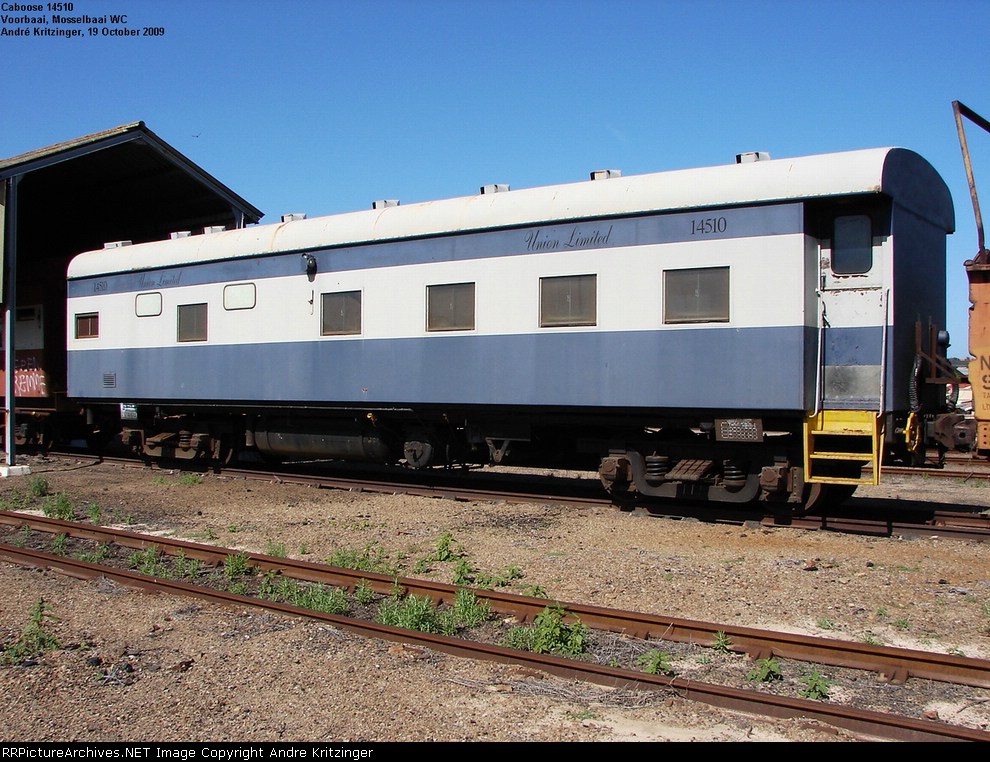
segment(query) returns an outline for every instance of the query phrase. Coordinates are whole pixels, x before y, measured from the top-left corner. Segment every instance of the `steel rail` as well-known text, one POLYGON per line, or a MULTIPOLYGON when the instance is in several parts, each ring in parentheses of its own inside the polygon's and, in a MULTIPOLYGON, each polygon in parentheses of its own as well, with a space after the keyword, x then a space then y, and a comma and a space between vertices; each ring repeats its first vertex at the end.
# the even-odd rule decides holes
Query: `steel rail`
POLYGON ((938 537, 945 539, 982 542, 990 541, 990 529, 987 517, 974 516, 967 520, 949 518, 936 514, 929 523, 912 523, 887 519, 867 519, 852 517, 812 515, 781 518, 777 517, 767 517, 761 522, 763 526, 776 528, 789 527, 811 530, 822 530, 871 536, 938 537))
MULTIPOLYGON (((756 659, 775 657, 874 672, 893 684, 917 678, 990 689, 990 660, 808 636, 592 606, 578 603, 557 601, 571 616, 591 628, 643 639, 667 640, 711 648, 715 642, 728 640, 730 649, 756 659)), ((287 577, 352 589, 364 583, 378 593, 388 595, 399 585, 409 593, 428 596, 436 602, 451 605, 462 587, 424 579, 399 578, 371 572, 333 567, 313 562, 226 549, 220 547, 13 512, 0 512, 0 524, 20 526, 139 549, 156 546, 169 555, 180 554, 219 565, 229 556, 240 555, 261 571, 275 571, 287 577)), ((500 614, 511 615, 523 622, 531 621, 555 601, 476 588, 471 590, 500 614)))

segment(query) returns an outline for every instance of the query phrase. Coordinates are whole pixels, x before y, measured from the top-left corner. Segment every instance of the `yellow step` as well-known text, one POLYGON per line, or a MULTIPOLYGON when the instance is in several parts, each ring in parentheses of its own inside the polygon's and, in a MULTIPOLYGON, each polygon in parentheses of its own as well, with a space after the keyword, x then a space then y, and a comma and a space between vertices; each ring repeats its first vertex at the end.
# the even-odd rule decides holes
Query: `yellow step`
POLYGON ((804 425, 805 435, 805 481, 812 483, 855 484, 879 484, 882 445, 883 419, 873 411, 853 410, 823 410, 807 417, 804 425), (860 462, 864 467, 859 478, 828 473, 826 465, 831 462, 860 462), (827 442, 816 441, 818 437, 829 438, 827 442), (818 449, 820 445, 829 449, 818 449))

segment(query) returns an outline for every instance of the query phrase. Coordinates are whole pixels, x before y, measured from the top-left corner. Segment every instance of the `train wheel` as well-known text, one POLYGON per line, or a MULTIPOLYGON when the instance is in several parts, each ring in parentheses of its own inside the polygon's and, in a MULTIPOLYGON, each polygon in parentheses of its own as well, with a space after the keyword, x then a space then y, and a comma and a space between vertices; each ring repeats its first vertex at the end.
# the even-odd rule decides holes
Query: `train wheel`
POLYGON ((823 511, 837 507, 854 494, 857 485, 812 483, 805 486, 804 502, 796 513, 800 515, 823 511))

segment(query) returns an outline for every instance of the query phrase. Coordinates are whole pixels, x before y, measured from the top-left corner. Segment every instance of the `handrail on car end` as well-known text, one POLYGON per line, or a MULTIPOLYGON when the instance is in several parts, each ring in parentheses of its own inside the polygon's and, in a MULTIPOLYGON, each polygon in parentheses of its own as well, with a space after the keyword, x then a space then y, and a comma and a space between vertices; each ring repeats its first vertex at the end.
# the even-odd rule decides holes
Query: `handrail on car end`
POLYGON ((983 225, 970 155, 966 139, 962 117, 964 116, 978 126, 990 133, 990 123, 959 101, 953 101, 952 104, 961 148, 976 220, 978 241, 978 252, 972 261, 973 264, 987 264, 990 259, 990 253, 986 249, 983 225))

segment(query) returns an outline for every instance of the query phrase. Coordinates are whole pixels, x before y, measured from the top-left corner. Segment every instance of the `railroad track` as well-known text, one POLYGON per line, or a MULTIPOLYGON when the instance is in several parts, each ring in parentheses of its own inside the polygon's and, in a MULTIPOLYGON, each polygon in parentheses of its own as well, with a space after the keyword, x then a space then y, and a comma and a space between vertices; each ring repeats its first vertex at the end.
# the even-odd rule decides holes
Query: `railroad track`
MULTIPOLYGON (((878 511, 861 508, 854 496, 851 506, 835 508, 827 514, 795 515, 765 512, 761 505, 724 507, 719 505, 682 503, 654 504, 644 502, 618 506, 610 497, 603 495, 597 478, 566 476, 535 476, 520 472, 428 471, 365 469, 353 466, 326 469, 322 464, 296 464, 276 470, 269 469, 225 467, 218 472, 226 478, 297 484, 321 488, 374 493, 405 494, 464 501, 494 501, 514 503, 543 503, 571 507, 617 508, 652 517, 689 518, 712 523, 736 523, 756 522, 766 527, 832 531, 875 536, 931 537, 982 542, 990 540, 990 514, 900 507, 878 511)), ((127 466, 148 467, 144 461, 131 458, 94 458, 94 462, 110 462, 127 466)), ((928 475, 929 469, 918 469, 919 473, 928 475)))
POLYGON ((662 505, 645 503, 617 506, 611 498, 601 495, 598 479, 555 477, 534 478, 513 474, 483 474, 476 476, 445 478, 443 472, 433 476, 414 473, 411 480, 406 480, 404 471, 390 479, 356 477, 351 474, 330 475, 298 471, 278 472, 237 469, 224 469, 223 474, 237 478, 275 480, 335 489, 357 491, 411 494, 467 501, 498 501, 522 503, 545 503, 575 507, 621 508, 635 511, 645 516, 666 516, 674 518, 690 518, 717 523, 759 522, 766 527, 787 527, 811 530, 817 529, 875 536, 932 537, 983 542, 990 540, 990 515, 970 512, 901 508, 895 511, 885 511, 882 516, 854 515, 856 508, 838 508, 826 515, 793 516, 785 513, 765 513, 762 506, 724 508, 718 505, 681 503, 662 505))
MULTIPOLYGON (((328 613, 156 575, 148 575, 107 563, 94 563, 7 543, 0 545, 0 555, 13 563, 55 569, 78 578, 106 577, 133 588, 206 598, 221 603, 262 608, 291 616, 314 619, 372 637, 416 645, 459 656, 508 662, 566 677, 619 688, 661 691, 728 709, 776 717, 808 717, 869 736, 908 740, 953 740, 990 741, 989 733, 950 724, 698 681, 685 678, 519 650, 466 639, 402 629, 359 618, 328 613)), ((652 642, 675 642, 710 648, 718 643, 755 661, 775 658, 870 671, 897 685, 914 679, 990 689, 990 661, 715 624, 560 602, 570 619, 595 630, 652 642)), ((427 580, 392 577, 119 530, 13 512, 1 512, 0 521, 8 537, 28 531, 139 551, 153 549, 174 558, 195 559, 211 567, 223 568, 235 556, 263 575, 271 575, 354 591, 364 585, 380 596, 390 596, 399 585, 407 596, 427 597, 439 605, 451 606, 462 588, 427 580)), ((478 589, 470 591, 500 616, 531 623, 552 603, 544 599, 478 589)))

